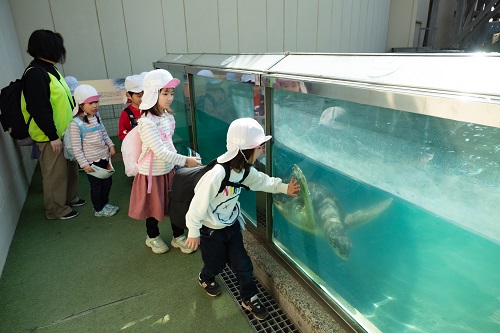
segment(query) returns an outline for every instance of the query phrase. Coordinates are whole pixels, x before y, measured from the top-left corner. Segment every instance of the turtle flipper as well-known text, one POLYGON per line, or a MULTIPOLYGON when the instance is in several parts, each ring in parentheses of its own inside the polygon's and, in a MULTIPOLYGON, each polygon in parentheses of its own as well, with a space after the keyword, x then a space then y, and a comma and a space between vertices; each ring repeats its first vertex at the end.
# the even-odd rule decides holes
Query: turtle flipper
POLYGON ((388 199, 367 208, 361 209, 354 212, 346 216, 344 220, 344 224, 346 228, 350 229, 372 220, 379 216, 383 212, 390 206, 393 200, 392 197, 388 199))

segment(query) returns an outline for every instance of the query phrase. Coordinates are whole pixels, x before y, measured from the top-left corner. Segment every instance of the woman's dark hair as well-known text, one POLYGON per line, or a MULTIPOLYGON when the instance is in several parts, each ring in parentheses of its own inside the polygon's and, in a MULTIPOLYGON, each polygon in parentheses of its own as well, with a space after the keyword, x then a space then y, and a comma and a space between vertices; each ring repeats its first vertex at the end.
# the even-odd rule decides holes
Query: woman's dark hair
POLYGON ((253 165, 247 162, 251 157, 255 150, 255 148, 251 149, 248 149, 239 151, 237 155, 232 159, 229 162, 230 168, 238 172, 239 172, 244 169, 246 169, 252 166, 253 165), (242 154, 242 152, 244 154, 244 158, 242 154))
POLYGON ((28 43, 27 52, 34 58, 41 58, 58 63, 64 64, 66 57, 66 50, 64 46, 64 41, 62 35, 58 33, 48 30, 41 29, 33 32, 30 37, 28 43))

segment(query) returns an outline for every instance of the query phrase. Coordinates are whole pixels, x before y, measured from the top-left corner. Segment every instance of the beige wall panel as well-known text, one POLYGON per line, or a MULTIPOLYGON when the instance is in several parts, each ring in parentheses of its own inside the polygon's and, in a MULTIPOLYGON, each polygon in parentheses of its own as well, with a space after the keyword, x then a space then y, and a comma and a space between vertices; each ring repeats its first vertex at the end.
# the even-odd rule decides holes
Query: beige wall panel
POLYGON ((272 53, 273 52, 284 52, 284 4, 283 0, 272 0, 267 2, 267 51, 272 53))
POLYGON ((357 52, 361 52, 362 53, 366 52, 366 41, 367 43, 366 36, 367 17, 368 15, 368 0, 361 0, 359 18, 360 16, 359 24, 358 39, 358 43, 357 52))
POLYGON ((54 30, 54 24, 52 20, 52 17, 48 0, 39 0, 35 1, 31 0, 11 0, 10 3, 12 15, 14 19, 15 29, 18 37, 25 68, 31 62, 33 58, 26 53, 29 37, 34 30, 43 29, 54 30))
POLYGON ((107 78, 122 78, 132 74, 129 50, 129 44, 127 38, 127 32, 125 26, 125 20, 130 18, 124 18, 122 0, 96 0, 96 5, 98 13, 98 18, 104 53, 104 57, 107 74, 107 78))
POLYGON ((62 34, 67 53, 67 60, 63 67, 65 76, 71 75, 80 80, 102 79, 107 77, 99 25, 98 23, 95 4, 93 0, 68 1, 66 0, 50 0, 55 29, 62 34))
POLYGON ((284 3, 284 51, 288 51, 293 52, 297 51, 297 23, 298 9, 297 0, 285 0, 284 3))
POLYGON ((163 13, 166 44, 168 53, 187 53, 187 46, 186 25, 184 15, 184 0, 162 0, 163 13))
POLYGON ((342 10, 341 38, 340 48, 340 52, 352 52, 351 41, 351 28, 352 6, 352 2, 349 0, 345 0, 347 1, 343 1, 342 10))
POLYGON ((413 41, 416 16, 416 4, 419 0, 402 0, 393 2, 390 6, 390 16, 388 33, 387 38, 387 49, 390 50, 394 47, 409 47, 413 46, 413 41))
POLYGON ((352 3, 350 29, 350 52, 356 53, 359 49, 359 28, 361 17, 360 18, 360 13, 361 7, 360 0, 351 0, 352 3))
POLYGON ((332 10, 333 0, 319 0, 318 5, 317 43, 317 52, 331 52, 332 28, 332 10))
POLYGON ((225 53, 239 53, 238 38, 238 33, 239 29, 238 24, 238 2, 233 0, 218 0, 219 33, 220 39, 220 52, 225 53))
POLYGON ((318 19, 318 0, 298 0, 297 19, 297 52, 317 52, 318 19))
POLYGON ((367 22, 365 32, 365 37, 364 52, 372 52, 372 48, 373 40, 372 36, 373 32, 373 21, 374 23, 373 17, 374 7, 377 0, 366 0, 368 1, 367 6, 367 22))
POLYGON ((243 0, 238 0, 238 23, 239 49, 240 53, 265 53, 267 50, 266 32, 267 28, 266 15, 266 0, 255 0, 251 1, 243 0))
POLYGON ((220 52, 220 41, 218 19, 218 8, 217 0, 207 0, 203 1, 191 0, 184 0, 185 7, 188 45, 188 52, 194 53, 203 52, 220 52))
POLYGON ((162 4, 161 0, 138 1, 136 0, 123 0, 124 13, 126 18, 133 17, 137 19, 131 20, 125 20, 125 23, 129 45, 135 45, 129 48, 132 67, 132 73, 140 73, 144 71, 149 71, 153 69, 152 63, 163 57, 166 53, 166 46, 164 30, 162 4))
POLYGON ((331 19, 332 22, 331 33, 330 52, 334 52, 336 53, 341 52, 342 26, 343 16, 342 17, 343 9, 343 0, 333 0, 332 6, 331 19))

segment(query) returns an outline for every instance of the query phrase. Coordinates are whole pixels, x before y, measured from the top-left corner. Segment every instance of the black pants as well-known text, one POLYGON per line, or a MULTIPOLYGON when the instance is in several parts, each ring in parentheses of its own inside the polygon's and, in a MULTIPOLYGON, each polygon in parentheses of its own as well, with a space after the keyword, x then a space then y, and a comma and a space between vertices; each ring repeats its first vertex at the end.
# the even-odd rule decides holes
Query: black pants
MULTIPOLYGON (((86 174, 90 184, 91 199, 95 211, 101 211, 104 207, 109 201, 109 195, 112 184, 112 177, 101 179, 93 176, 89 174, 86 174)), ((96 165, 102 168, 107 168, 108 164, 108 160, 99 160, 98 162, 94 162, 93 165, 96 165)))
POLYGON ((245 301, 249 299, 257 293, 257 287, 253 277, 253 266, 251 260, 244 248, 240 224, 237 219, 233 225, 220 229, 213 229, 203 226, 200 230, 201 239, 200 248, 204 265, 200 275, 201 279, 208 282, 214 281, 216 275, 220 274, 227 263, 238 279, 241 299, 245 301))
MULTIPOLYGON (((160 234, 158 226, 158 220, 152 217, 148 217, 146 220, 146 224, 147 234, 149 238, 156 238, 160 234)), ((176 238, 184 234, 184 229, 176 226, 171 223, 173 237, 176 238)))

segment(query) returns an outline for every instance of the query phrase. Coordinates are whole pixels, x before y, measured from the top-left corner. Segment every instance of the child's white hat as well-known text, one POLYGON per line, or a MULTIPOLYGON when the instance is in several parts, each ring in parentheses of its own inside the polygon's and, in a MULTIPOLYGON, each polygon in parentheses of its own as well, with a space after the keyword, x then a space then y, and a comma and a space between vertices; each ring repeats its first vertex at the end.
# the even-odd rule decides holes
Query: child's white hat
POLYGON ((96 90, 95 88, 91 86, 86 84, 82 84, 77 87, 76 88, 74 92, 74 97, 76 105, 74 109, 73 110, 73 116, 74 116, 78 113, 79 107, 80 104, 87 103, 98 102, 101 96, 96 90))
POLYGON ((180 82, 177 78, 173 78, 171 74, 167 70, 161 69, 156 69, 151 71, 144 76, 143 85, 144 92, 141 103, 139 108, 142 110, 147 110, 153 107, 157 103, 159 91, 163 88, 175 88, 180 82))
POLYGON ((67 84, 70 89, 71 94, 73 95, 74 93, 74 91, 79 84, 78 80, 75 77, 71 76, 67 76, 64 78, 67 84))
POLYGON ((252 149, 258 147, 272 138, 270 135, 266 136, 262 127, 254 118, 241 118, 233 121, 230 125, 227 134, 227 152, 217 158, 218 163, 224 163, 229 161, 236 157, 240 150, 252 149))
POLYGON ((125 85, 125 91, 128 92, 139 93, 143 91, 143 79, 144 77, 140 75, 132 75, 126 77, 124 85, 125 85))
MULTIPOLYGON (((144 76, 140 76, 143 74, 139 75, 135 75, 127 76, 124 83, 125 91, 125 93, 131 92, 134 93, 139 93, 143 91, 143 82, 144 76)), ((127 94, 124 95, 123 104, 127 103, 128 99, 126 95, 127 94)))

